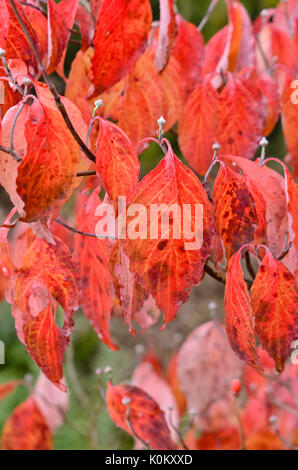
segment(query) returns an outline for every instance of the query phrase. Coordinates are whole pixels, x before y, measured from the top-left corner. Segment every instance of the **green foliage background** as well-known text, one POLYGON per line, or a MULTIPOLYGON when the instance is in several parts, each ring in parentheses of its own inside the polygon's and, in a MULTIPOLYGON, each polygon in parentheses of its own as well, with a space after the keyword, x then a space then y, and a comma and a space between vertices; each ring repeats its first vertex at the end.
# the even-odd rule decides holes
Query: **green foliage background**
MULTIPOLYGON (((70 408, 66 422, 55 435, 55 449, 87 449, 95 447, 105 449, 130 449, 133 444, 132 439, 123 432, 117 429, 108 417, 104 404, 100 397, 100 381, 94 370, 98 368, 112 367, 114 381, 124 381, 129 379, 140 358, 143 344, 152 345, 161 352, 163 359, 167 359, 192 328, 209 319, 207 304, 211 300, 216 300, 219 306, 219 315, 223 312, 223 288, 212 281, 196 289, 192 296, 189 305, 184 307, 176 320, 163 332, 158 331, 161 323, 135 340, 118 320, 113 321, 112 331, 116 340, 120 347, 120 352, 113 352, 100 342, 81 312, 75 313, 75 327, 70 349, 66 357, 65 375, 70 389, 70 408)), ((4 341, 6 350, 6 365, 0 365, 0 383, 11 379, 27 377, 34 383, 39 373, 38 369, 23 346, 17 338, 9 305, 2 301, 0 305, 0 340, 4 341)), ((207 10, 210 0, 177 0, 177 7, 182 16, 195 24, 199 24, 207 10)), ((206 41, 227 22, 226 8, 224 0, 220 0, 203 31, 206 41)), ((21 386, 10 396, 0 403, 0 429, 15 407, 24 400, 28 394, 26 388, 21 386)), ((276 6, 278 0, 244 0, 243 3, 254 19, 262 9, 276 6)), ((280 156, 285 155, 285 148, 279 124, 270 139, 269 154, 280 156)), ((156 148, 151 148, 141 156, 143 174, 150 170, 161 157, 156 148)), ((158 0, 152 0, 155 18, 158 18, 158 0)), ((1 201, 3 206, 3 197, 1 192, 1 201)))

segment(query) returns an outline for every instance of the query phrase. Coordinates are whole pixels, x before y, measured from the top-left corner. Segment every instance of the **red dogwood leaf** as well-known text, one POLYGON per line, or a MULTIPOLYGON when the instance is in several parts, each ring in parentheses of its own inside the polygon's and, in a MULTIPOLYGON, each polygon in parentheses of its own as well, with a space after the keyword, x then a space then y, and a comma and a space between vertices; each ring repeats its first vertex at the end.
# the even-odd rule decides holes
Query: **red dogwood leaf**
MULTIPOLYGON (((113 303, 114 292, 112 275, 109 268, 109 264, 112 250, 111 240, 99 239, 75 235, 74 251, 79 261, 80 271, 82 283, 82 290, 80 298, 83 311, 101 340, 112 350, 118 349, 111 339, 109 331, 109 326, 113 303)), ((95 233, 95 228, 98 217, 96 217, 96 208, 102 203, 99 198, 99 194, 101 187, 97 187, 89 197, 82 191, 77 200, 77 224, 79 230, 89 233, 95 233)))
POLYGON ((93 93, 101 93, 116 83, 130 71, 135 65, 138 59, 146 48, 148 35, 151 27, 152 19, 152 13, 149 0, 102 0, 98 14, 94 40, 95 53, 92 62, 92 68, 94 77, 93 81, 95 89, 93 93))
POLYGON ((230 347, 222 324, 210 321, 193 330, 186 339, 179 350, 177 362, 178 370, 177 370, 180 387, 186 399, 188 412, 196 413, 195 423, 202 426, 202 421, 207 417, 213 404, 222 400, 228 403, 230 400, 230 386, 233 379, 241 376, 242 368, 242 364, 233 353, 230 347))
POLYGON ((231 347, 240 359, 252 366, 259 368, 259 361, 257 349, 257 345, 254 330, 254 316, 247 287, 243 277, 243 273, 241 265, 242 249, 233 255, 229 261, 226 279, 225 298, 225 320, 228 337, 231 347))
POLYGON ((15 408, 15 409, 4 425, 2 433, 1 444, 3 450, 53 450, 53 439, 49 428, 35 401, 31 396, 28 399, 15 408))
POLYGON ((107 409, 111 418, 116 425, 132 435, 131 427, 135 434, 148 444, 150 448, 158 450, 173 450, 176 448, 171 438, 171 434, 165 419, 164 414, 154 400, 144 391, 138 387, 127 385, 121 385, 113 386, 109 381, 106 396, 107 409), (127 413, 129 417, 130 427, 127 420, 127 413))
POLYGON ((118 206, 118 196, 125 196, 129 203, 137 189, 139 174, 139 162, 137 154, 129 139, 126 135, 119 127, 112 123, 99 117, 99 130, 96 145, 96 167, 97 173, 114 204, 116 211, 118 206))
MULTIPOLYGON (((0 43, 0 47, 5 50, 7 59, 20 59, 26 63, 30 75, 35 76, 38 72, 37 62, 27 38, 15 14, 9 1, 7 0, 1 0, 0 3, 1 16, 0 43)), ((35 47, 38 47, 37 41, 37 37, 32 27, 25 14, 21 4, 17 2, 16 7, 18 12, 29 33, 35 47)))
POLYGON ((284 368, 284 362, 291 354, 293 341, 298 337, 298 320, 297 316, 298 294, 298 286, 293 275, 288 270, 281 261, 275 260, 270 251, 266 248, 266 252, 252 287, 251 294, 251 301, 255 319, 255 331, 263 347, 275 361, 277 371, 282 372, 284 368))
MULTIPOLYGON (((72 136, 55 105, 54 100, 46 87, 39 83, 36 86, 39 101, 35 101, 30 108, 28 120, 25 127, 25 135, 27 143, 27 152, 18 168, 17 185, 18 192, 25 204, 24 206, 25 216, 21 219, 27 222, 32 222, 48 216, 54 212, 59 212, 61 205, 71 194, 73 190, 80 182, 76 176, 77 172, 89 169, 90 163, 82 153, 78 144, 72 136)), ((87 132, 87 128, 78 109, 67 98, 61 98, 73 122, 76 129, 83 139, 87 132)))
POLYGON ((216 142, 215 125, 215 111, 218 107, 218 94, 209 79, 205 79, 202 84, 197 86, 188 99, 183 109, 178 128, 179 144, 183 154, 187 159, 193 168, 200 174, 206 174, 212 160, 213 153, 212 146, 216 142))
POLYGON ((73 326, 73 312, 79 307, 79 295, 78 286, 79 276, 77 268, 68 249, 59 239, 55 238, 55 246, 41 239, 37 238, 31 244, 23 257, 22 264, 14 279, 12 313, 15 319, 16 327, 19 338, 27 347, 29 353, 47 377, 60 388, 64 391, 65 387, 61 382, 63 371, 64 354, 68 345, 73 326), (55 313, 56 307, 55 300, 59 303, 65 312, 63 328, 59 329, 55 322, 55 313))
POLYGON ((209 256, 213 233, 213 224, 211 212, 211 206, 206 193, 200 182, 191 170, 184 165, 174 154, 172 149, 169 145, 167 154, 156 168, 146 175, 140 183, 137 194, 132 201, 132 205, 142 205, 136 221, 133 216, 137 214, 135 207, 127 209, 128 230, 139 227, 137 237, 128 235, 127 239, 123 241, 125 251, 130 261, 130 268, 144 289, 155 298, 158 307, 163 311, 165 323, 172 321, 180 307, 189 297, 191 288, 201 281, 203 274, 204 262, 209 256), (198 212, 195 216, 195 205, 203 209, 202 219, 198 212), (151 218, 153 204, 156 209, 156 217, 151 218), (193 211, 187 215, 184 211, 183 205, 193 211), (194 233, 202 237, 201 241, 194 237, 194 233), (204 226, 194 227, 202 221, 204 226), (187 234, 187 224, 192 233, 187 234), (167 217, 169 222, 167 227, 167 217))
POLYGON ((259 243, 266 238, 266 205, 262 194, 257 190, 256 186, 252 186, 243 175, 237 173, 225 165, 221 165, 221 167, 214 184, 213 192, 213 196, 215 215, 215 220, 219 233, 224 244, 226 256, 227 260, 245 244, 253 242, 259 243))

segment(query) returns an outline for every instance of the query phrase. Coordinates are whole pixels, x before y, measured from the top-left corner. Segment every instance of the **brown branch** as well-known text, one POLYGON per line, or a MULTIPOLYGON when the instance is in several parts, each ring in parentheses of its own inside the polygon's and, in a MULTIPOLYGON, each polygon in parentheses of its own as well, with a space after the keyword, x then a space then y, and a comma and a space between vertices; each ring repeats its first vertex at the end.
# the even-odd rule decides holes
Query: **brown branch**
POLYGON ((224 285, 226 284, 226 279, 217 272, 210 267, 209 265, 205 264, 204 269, 205 272, 210 276, 219 282, 224 285))
POLYGON ((32 51, 35 57, 40 68, 40 70, 44 80, 48 87, 55 101, 56 105, 62 116, 68 128, 82 150, 91 161, 95 162, 96 160, 95 156, 85 144, 79 135, 74 128, 72 123, 57 91, 54 85, 47 74, 44 66, 26 26, 18 11, 14 0, 8 0, 18 21, 30 45, 32 51))
POLYGON ((80 235, 94 238, 101 239, 115 239, 115 237, 110 236, 106 235, 102 235, 102 236, 91 233, 89 233, 82 231, 70 226, 64 222, 59 219, 55 219, 56 222, 62 226, 75 233, 80 235))

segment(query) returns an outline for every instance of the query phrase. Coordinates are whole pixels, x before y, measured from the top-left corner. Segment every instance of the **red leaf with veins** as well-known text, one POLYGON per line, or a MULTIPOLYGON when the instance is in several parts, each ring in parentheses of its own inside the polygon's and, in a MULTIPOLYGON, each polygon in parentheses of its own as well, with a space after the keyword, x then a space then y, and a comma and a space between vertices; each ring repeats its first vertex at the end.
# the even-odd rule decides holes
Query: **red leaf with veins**
POLYGON ((35 401, 31 396, 28 399, 15 408, 13 412, 6 422, 2 431, 1 444, 3 450, 53 450, 53 439, 49 428, 35 401))
POLYGON ((242 254, 241 249, 233 255, 229 261, 226 279, 225 296, 225 320, 228 337, 231 347, 240 359, 252 366, 259 368, 259 361, 256 341, 254 329, 254 316, 247 287, 243 277, 243 273, 241 263, 242 254))
MULTIPOLYGON (((79 261, 82 289, 80 300, 84 314, 88 319, 101 340, 112 350, 117 350, 118 348, 113 342, 110 336, 109 327, 113 303, 114 292, 112 275, 109 268, 109 264, 112 250, 112 245, 110 240, 106 239, 97 239, 80 235, 75 235, 74 251, 79 261)), ((98 186, 89 197, 83 192, 80 193, 77 201, 77 225, 78 229, 85 232, 94 234, 96 222, 99 220, 96 216, 96 209, 102 202, 98 195, 102 187, 98 186)))
POLYGON ((129 139, 126 135, 119 127, 112 123, 99 117, 99 130, 96 145, 96 166, 97 174, 101 179, 104 186, 114 204, 116 211, 118 207, 118 196, 126 197, 127 203, 129 203, 136 192, 138 183, 140 165, 136 151, 129 139))
MULTIPOLYGON (((26 154, 18 168, 17 185, 18 192, 25 204, 24 208, 25 214, 22 220, 28 222, 33 222, 58 212, 61 206, 70 196, 74 188, 80 184, 80 180, 76 176, 77 172, 86 170, 90 167, 90 163, 82 152, 78 144, 72 136, 56 106, 51 94, 47 88, 40 83, 36 83, 38 99, 30 108, 28 120, 25 127, 25 135, 27 143, 27 149, 26 154)), ((83 120, 79 111, 68 99, 62 98, 63 102, 76 130, 84 141, 87 131, 87 127, 83 120)))
POLYGON ((94 38, 94 43, 95 51, 92 63, 94 90, 94 94, 102 92, 116 83, 130 71, 135 65, 138 59, 145 50, 152 21, 152 13, 149 0, 102 0, 98 14, 96 28, 94 38))
POLYGON ((213 234, 213 223, 210 203, 203 187, 194 173, 175 156, 170 145, 167 154, 155 169, 145 176, 139 185, 138 191, 131 204, 141 204, 144 211, 139 214, 137 223, 128 206, 127 226, 132 229, 134 225, 140 223, 137 240, 129 237, 123 241, 125 252, 130 261, 130 270, 134 273, 139 284, 150 294, 155 298, 158 307, 163 311, 166 324, 176 316, 179 308, 188 300, 192 287, 200 282, 203 276, 204 264, 209 255, 213 234), (195 215, 195 204, 203 206, 203 219, 195 215), (187 224, 193 233, 202 236, 202 246, 197 238, 187 234, 187 224), (153 204, 157 211, 156 216, 150 224, 150 213, 153 204), (189 205, 193 213, 183 215, 183 205, 189 205), (203 228, 195 225, 195 220, 199 223, 203 220, 203 228), (169 232, 167 228, 167 217, 169 217, 169 232), (172 214, 167 210, 172 207, 172 214), (190 241, 191 247, 187 245, 190 241))
POLYGON ((16 327, 19 338, 27 347, 29 353, 47 377, 56 385, 64 391, 65 387, 61 382, 63 375, 62 367, 64 360, 64 354, 69 342, 69 338, 73 327, 73 312, 79 308, 79 295, 78 286, 79 276, 77 267, 68 249, 59 239, 55 237, 55 246, 41 239, 37 238, 30 245, 23 258, 21 267, 14 278, 13 287, 12 313, 15 319, 16 327), (56 300, 65 312, 63 328, 59 329, 55 322, 56 300))
POLYGON ((245 176, 241 175, 222 164, 214 184, 213 195, 216 225, 225 247, 225 252, 227 260, 245 244, 253 242, 260 243, 266 239, 266 206, 264 198, 253 183, 248 181, 245 176))
POLYGON ((134 433, 144 441, 147 442, 150 448, 158 450, 174 450, 176 447, 171 438, 171 434, 165 419, 163 412, 155 401, 144 391, 138 387, 127 385, 121 385, 113 386, 109 381, 106 396, 107 409, 111 418, 118 427, 120 427, 128 433, 133 435, 130 427, 127 421, 127 407, 129 410, 129 420, 134 433), (122 402, 127 400, 127 406, 122 402))
POLYGON ((263 347, 275 361, 276 370, 281 373, 284 368, 284 362, 291 354, 293 350, 292 342, 298 337, 298 318, 297 314, 298 298, 298 286, 294 277, 281 261, 275 260, 269 250, 267 249, 252 287, 251 294, 251 301, 255 319, 255 331, 263 347))

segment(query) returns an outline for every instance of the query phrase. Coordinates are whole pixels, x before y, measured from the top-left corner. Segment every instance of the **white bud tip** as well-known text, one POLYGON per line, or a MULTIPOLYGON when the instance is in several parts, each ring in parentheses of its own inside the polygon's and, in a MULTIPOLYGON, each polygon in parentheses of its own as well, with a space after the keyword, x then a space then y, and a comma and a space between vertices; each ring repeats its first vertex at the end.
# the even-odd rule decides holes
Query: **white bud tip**
POLYGON ((99 99, 94 102, 95 109, 99 109, 98 108, 103 106, 103 102, 102 99, 99 99))
POLYGON ((260 141, 260 146, 263 147, 267 147, 269 143, 267 139, 265 138, 267 137, 262 137, 262 139, 260 141))
POLYGON ((126 406, 129 405, 130 401, 131 401, 129 397, 124 397, 122 400, 122 404, 126 406))
POLYGON ((157 122, 160 127, 163 127, 165 125, 166 121, 162 115, 158 120, 157 122))
POLYGON ((220 150, 221 149, 221 145, 217 142, 213 145, 213 150, 216 151, 220 150))
POLYGON ((28 77, 25 77, 23 80, 23 85, 25 85, 29 86, 32 82, 28 77))
POLYGON ((6 53, 6 51, 4 49, 0 48, 0 56, 4 56, 6 53))
POLYGON ((106 366, 104 370, 104 373, 108 374, 109 373, 113 370, 112 369, 110 366, 106 366))
POLYGON ((271 415, 269 418, 269 423, 271 424, 275 424, 277 421, 277 417, 275 415, 271 415))
POLYGON ((261 17, 266 18, 268 15, 268 10, 267 9, 263 9, 260 14, 261 17))
POLYGON ((103 371, 102 370, 101 368, 97 368, 95 372, 97 376, 98 375, 101 375, 103 371))

